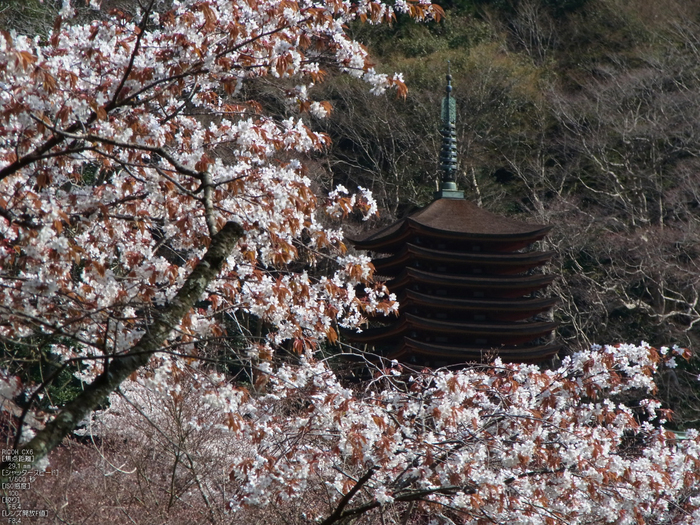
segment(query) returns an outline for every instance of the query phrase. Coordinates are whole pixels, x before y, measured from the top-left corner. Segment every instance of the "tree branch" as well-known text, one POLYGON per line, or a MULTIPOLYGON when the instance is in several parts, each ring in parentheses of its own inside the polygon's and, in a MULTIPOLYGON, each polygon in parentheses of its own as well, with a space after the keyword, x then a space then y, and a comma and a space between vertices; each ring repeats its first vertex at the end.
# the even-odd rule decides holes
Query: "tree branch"
MULTIPOLYGON (((440 494, 449 495, 462 491, 468 494, 474 493, 475 489, 470 487, 448 486, 431 489, 425 489, 406 492, 394 496, 394 501, 401 502, 410 502, 422 500, 426 497, 433 494, 440 494)), ((347 495, 341 502, 332 515, 324 521, 321 525, 330 525, 350 517, 360 515, 382 505, 375 499, 359 506, 345 511, 342 510, 349 501, 349 498, 346 502, 347 495)), ((348 494, 349 495, 360 488, 360 483, 369 479, 368 475, 365 475, 353 488, 348 494)), ((372 469, 368 474, 371 476, 374 472, 372 469)))
MULTIPOLYGON (((154 319, 148 330, 127 354, 111 363, 79 396, 65 406, 50 423, 22 448, 33 449, 33 464, 45 457, 92 411, 131 374, 147 364, 151 356, 157 352, 173 329, 198 300, 209 284, 219 273, 227 257, 239 239, 245 234, 240 224, 229 222, 211 240, 210 248, 194 269, 171 302, 154 314, 154 319)), ((6 462, 0 465, 0 480, 4 481, 7 477, 1 469, 9 469, 6 462)))
POLYGON ((119 84, 114 92, 111 104, 115 106, 117 105, 119 95, 124 87, 133 69, 134 63, 139 51, 145 28, 153 8, 154 0, 151 0, 143 13, 142 18, 138 26, 137 38, 132 51, 129 62, 122 76, 119 84))
POLYGON ((346 514, 343 510, 354 496, 369 480, 378 469, 379 468, 373 465, 363 477, 359 479, 356 483, 341 500, 332 514, 320 524, 323 525, 329 525, 344 518, 346 514))

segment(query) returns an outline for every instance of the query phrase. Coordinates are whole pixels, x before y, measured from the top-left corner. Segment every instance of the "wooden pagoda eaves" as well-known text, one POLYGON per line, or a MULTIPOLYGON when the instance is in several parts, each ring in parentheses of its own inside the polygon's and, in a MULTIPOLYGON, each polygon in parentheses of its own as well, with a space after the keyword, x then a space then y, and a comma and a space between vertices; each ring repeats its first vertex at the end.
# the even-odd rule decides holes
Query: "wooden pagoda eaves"
POLYGON ((500 216, 483 209, 471 202, 463 199, 439 198, 426 207, 410 216, 361 239, 350 240, 357 249, 372 251, 379 253, 398 253, 403 246, 409 243, 436 249, 465 247, 469 245, 470 251, 511 252, 524 248, 541 239, 551 230, 551 226, 526 223, 500 216))
POLYGON ((356 248, 374 252, 373 263, 379 277, 397 297, 401 306, 398 318, 374 318, 373 323, 385 323, 358 333, 347 333, 353 343, 372 346, 379 355, 418 365, 437 366, 488 359, 498 356, 507 361, 536 362, 551 358, 561 347, 547 341, 557 323, 535 319, 551 309, 557 299, 536 295, 551 284, 555 276, 531 272, 549 261, 554 252, 519 251, 544 237, 551 228, 545 225, 524 223, 493 214, 463 199, 439 198, 427 207, 408 217, 359 239, 350 240, 356 248))
POLYGON ((400 304, 399 318, 383 318, 385 324, 357 333, 348 333, 347 337, 356 343, 373 346, 375 352, 388 358, 419 365, 437 366, 489 359, 499 355, 504 361, 537 362, 550 358, 559 351, 560 345, 548 341, 556 323, 536 318, 554 306, 556 299, 539 296, 555 277, 531 272, 534 268, 546 264, 554 252, 521 251, 547 235, 551 228, 545 225, 525 223, 491 213, 464 199, 453 180, 456 170, 455 112, 449 77, 443 106, 443 145, 441 154, 442 182, 435 200, 422 210, 360 239, 349 239, 356 249, 374 252, 373 264, 390 291, 397 294, 400 304))

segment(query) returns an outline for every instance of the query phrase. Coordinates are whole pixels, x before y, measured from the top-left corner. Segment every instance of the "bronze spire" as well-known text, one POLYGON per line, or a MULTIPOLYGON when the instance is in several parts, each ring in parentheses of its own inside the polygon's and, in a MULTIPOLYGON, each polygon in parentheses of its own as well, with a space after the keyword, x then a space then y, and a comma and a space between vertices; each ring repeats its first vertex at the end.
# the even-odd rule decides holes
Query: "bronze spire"
POLYGON ((440 132, 443 138, 440 156, 440 165, 442 172, 442 177, 439 191, 434 194, 436 199, 442 198, 463 199, 464 195, 463 191, 459 191, 455 182, 455 176, 457 169, 456 120, 456 107, 455 100, 451 96, 452 87, 451 82, 452 78, 450 68, 450 64, 448 60, 448 72, 446 76, 447 83, 446 88, 446 94, 442 102, 441 112, 442 126, 440 132))

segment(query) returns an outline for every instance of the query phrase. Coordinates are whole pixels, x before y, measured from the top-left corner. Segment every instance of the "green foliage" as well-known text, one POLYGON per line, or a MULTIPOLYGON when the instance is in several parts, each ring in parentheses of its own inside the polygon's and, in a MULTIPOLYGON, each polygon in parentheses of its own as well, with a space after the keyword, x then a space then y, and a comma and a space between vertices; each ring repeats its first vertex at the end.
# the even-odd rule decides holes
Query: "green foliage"
POLYGON ((363 41, 371 47, 373 56, 385 60, 401 60, 405 58, 422 58, 449 50, 465 50, 493 39, 492 27, 488 22, 476 16, 458 11, 451 11, 448 16, 439 22, 418 23, 407 16, 400 16, 392 26, 375 26, 358 23, 354 24, 352 30, 355 37, 363 41))
MULTIPOLYGON (((21 379, 25 385, 35 385, 46 384, 42 398, 37 400, 33 406, 43 410, 49 410, 53 407, 63 405, 78 395, 82 389, 82 383, 73 374, 79 370, 79 363, 63 366, 50 351, 51 345, 62 341, 52 340, 40 334, 17 342, 2 341, 0 348, 0 361, 7 370, 21 379)), ((20 405, 29 400, 20 398, 20 405)))
POLYGON ((51 29, 61 4, 60 0, 3 0, 0 3, 0 28, 8 30, 15 30, 20 33, 29 34, 47 35, 51 29))

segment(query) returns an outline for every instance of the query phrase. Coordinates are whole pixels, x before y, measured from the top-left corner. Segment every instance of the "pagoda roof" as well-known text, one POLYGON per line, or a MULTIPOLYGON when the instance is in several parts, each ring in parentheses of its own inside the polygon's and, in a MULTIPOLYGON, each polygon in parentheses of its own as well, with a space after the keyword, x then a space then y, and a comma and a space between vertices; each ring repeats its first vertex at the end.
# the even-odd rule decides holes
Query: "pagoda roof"
POLYGON ((395 340, 405 335, 408 330, 440 334, 440 336, 476 337, 490 337, 502 344, 516 344, 526 342, 550 333, 557 327, 558 323, 554 322, 529 322, 525 323, 491 322, 462 322, 427 319, 411 314, 402 314, 398 321, 390 325, 366 330, 358 333, 349 333, 348 338, 360 343, 376 344, 395 340))
POLYGON ((521 243, 525 246, 544 237, 552 226, 522 222, 492 213, 465 199, 440 198, 419 211, 386 227, 374 232, 363 238, 350 241, 359 249, 379 251, 404 243, 417 233, 424 233, 431 237, 449 240, 501 241, 521 243))
POLYGON ((487 291, 504 296, 520 296, 545 287, 554 280, 555 276, 550 275, 498 276, 464 275, 444 274, 424 271, 409 267, 404 269, 396 278, 385 283, 393 293, 397 293, 409 284, 425 284, 448 287, 452 289, 470 289, 487 291))
POLYGON ((502 299, 487 299, 455 298, 429 295, 406 289, 398 298, 401 307, 417 305, 427 307, 435 311, 446 310, 457 312, 505 313, 510 320, 523 319, 548 310, 559 300, 555 298, 524 298, 502 299))
POLYGON ((563 346, 557 343, 541 345, 523 346, 504 346, 496 348, 488 348, 460 345, 442 345, 417 341, 408 337, 404 337, 403 343, 391 351, 387 352, 386 358, 403 360, 412 355, 420 355, 430 359, 443 358, 453 363, 474 361, 481 362, 486 358, 499 357, 506 362, 537 363, 553 357, 563 346))
POLYGON ((372 260, 376 270, 379 274, 390 273, 393 269, 405 267, 407 262, 414 260, 473 266, 480 265, 512 273, 522 272, 544 264, 554 255, 553 251, 543 252, 503 253, 464 252, 440 250, 417 246, 407 242, 402 249, 394 256, 372 260))

